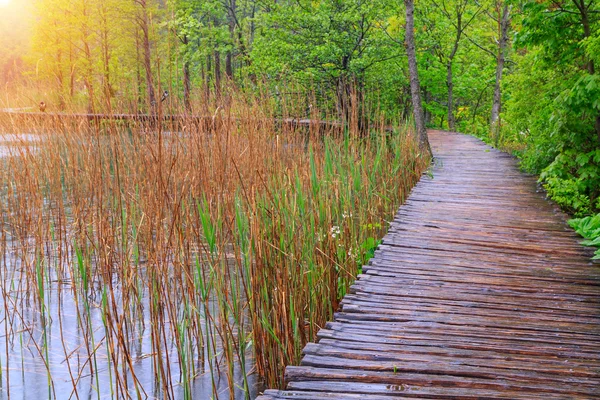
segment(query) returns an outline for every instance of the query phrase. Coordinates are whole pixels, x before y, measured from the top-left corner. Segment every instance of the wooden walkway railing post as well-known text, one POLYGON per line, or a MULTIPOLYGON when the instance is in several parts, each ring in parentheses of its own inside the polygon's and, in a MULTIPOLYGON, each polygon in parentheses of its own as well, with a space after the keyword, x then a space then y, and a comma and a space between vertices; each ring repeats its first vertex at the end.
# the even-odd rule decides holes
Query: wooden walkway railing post
MULTIPOLYGON (((184 124, 192 124, 201 131, 213 131, 217 122, 227 121, 232 123, 253 121, 252 119, 236 117, 232 117, 192 115, 173 115, 167 114, 163 115, 151 114, 100 114, 32 112, 5 110, 0 109, 0 126, 6 129, 19 127, 52 129, 59 124, 64 127, 65 123, 86 123, 91 126, 106 121, 154 126, 160 123, 176 125, 180 127, 184 124)), ((344 129, 344 124, 334 121, 287 118, 277 118, 269 120, 281 129, 287 128, 294 129, 302 127, 314 131, 338 131, 344 129)), ((267 121, 264 119, 257 119, 254 121, 267 121)))

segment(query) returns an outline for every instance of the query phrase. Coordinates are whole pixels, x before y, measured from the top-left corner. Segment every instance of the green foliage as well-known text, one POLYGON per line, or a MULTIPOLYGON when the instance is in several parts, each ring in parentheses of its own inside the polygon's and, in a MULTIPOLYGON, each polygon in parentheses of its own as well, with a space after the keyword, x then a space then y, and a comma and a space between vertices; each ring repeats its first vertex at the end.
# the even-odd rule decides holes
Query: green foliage
POLYGON ((276 4, 269 14, 263 16, 263 35, 256 40, 253 58, 256 68, 269 74, 276 75, 287 69, 291 71, 304 80, 336 79, 349 74, 360 75, 381 59, 386 57, 385 53, 391 49, 383 40, 375 25, 382 16, 384 9, 381 1, 368 2, 356 0, 347 1, 328 0, 317 2, 300 1, 294 4, 276 4))
MULTIPOLYGON (((143 1, 93 0, 78 2, 62 0, 35 0, 35 20, 30 49, 23 45, 27 29, 15 38, 7 20, 0 23, 0 32, 11 33, 10 39, 0 37, 0 64, 4 63, 4 75, 11 74, 18 59, 28 63, 22 75, 31 77, 39 93, 25 100, 23 106, 33 106, 31 99, 44 98, 52 110, 101 108, 107 105, 127 111, 148 111, 149 86, 170 91, 167 113, 176 109, 186 95, 186 109, 192 98, 204 113, 224 105, 222 94, 230 85, 241 89, 239 95, 262 96, 267 87, 269 103, 280 114, 306 118, 314 112, 331 119, 346 119, 351 112, 365 119, 383 115, 387 122, 411 118, 411 101, 404 45, 404 9, 401 1, 375 0, 308 0, 267 2, 254 0, 147 0, 143 1), (148 30, 150 65, 146 65, 144 32, 148 30), (192 92, 185 91, 185 74, 192 92)), ((427 124, 432 127, 448 127, 448 111, 456 118, 456 130, 475 135, 517 153, 525 170, 538 174, 551 197, 566 210, 579 216, 598 211, 598 164, 600 100, 600 4, 591 0, 580 10, 572 0, 488 0, 477 2, 462 0, 422 0, 415 8, 416 48, 427 124), (507 59, 501 84, 502 111, 499 122, 489 126, 501 32, 498 23, 506 5, 510 8, 510 48, 503 52, 507 59), (448 66, 452 72, 453 101, 449 110, 448 66)))
POLYGON ((370 259, 374 257, 374 254, 379 245, 383 242, 381 240, 374 237, 368 237, 361 243, 359 249, 359 253, 357 256, 357 261, 358 265, 365 265, 370 259))
POLYGON ((419 57, 420 76, 424 94, 424 106, 430 126, 447 127, 448 99, 447 72, 448 64, 452 64, 453 104, 452 111, 455 115, 457 125, 456 129, 462 132, 484 134, 488 124, 491 97, 495 73, 495 60, 489 53, 494 53, 497 40, 492 19, 482 12, 485 7, 491 16, 494 12, 491 3, 463 1, 442 2, 435 0, 428 0, 419 4, 416 13, 418 28, 417 36, 418 46, 421 50, 419 57), (460 40, 456 41, 459 22, 461 29, 460 40))
POLYGON ((581 244, 588 246, 598 247, 593 258, 593 259, 600 260, 600 214, 596 215, 578 219, 573 219, 569 221, 570 226, 579 234, 586 239, 581 244))
POLYGON ((274 4, 260 19, 260 34, 256 37, 251 55, 252 61, 251 72, 268 78, 278 95, 288 91, 281 87, 281 82, 298 82, 305 97, 315 94, 317 103, 313 105, 327 111, 343 108, 361 107, 361 101, 372 95, 377 97, 380 91, 390 89, 381 103, 397 98, 398 80, 407 85, 397 61, 403 56, 403 48, 391 40, 384 32, 387 18, 394 13, 382 0, 371 1, 357 0, 326 0, 317 2, 302 0, 295 2, 283 2, 274 4))
POLYGON ((540 176, 549 195, 563 208, 577 216, 586 215, 597 209, 599 205, 594 203, 599 199, 600 191, 600 148, 587 153, 578 152, 572 149, 565 150, 559 154, 551 164, 545 168, 540 176))
POLYGON ((521 149, 516 153, 521 157, 523 168, 534 173, 540 173, 540 179, 551 198, 567 211, 577 216, 589 215, 599 209, 598 198, 600 194, 600 134, 595 127, 596 121, 600 116, 600 78, 595 69, 599 36, 598 4, 590 2, 586 9, 587 19, 583 20, 582 13, 572 2, 528 1, 523 3, 521 24, 517 26, 515 43, 519 51, 515 56, 516 66, 505 82, 507 97, 502 134, 505 143, 518 144, 521 149))

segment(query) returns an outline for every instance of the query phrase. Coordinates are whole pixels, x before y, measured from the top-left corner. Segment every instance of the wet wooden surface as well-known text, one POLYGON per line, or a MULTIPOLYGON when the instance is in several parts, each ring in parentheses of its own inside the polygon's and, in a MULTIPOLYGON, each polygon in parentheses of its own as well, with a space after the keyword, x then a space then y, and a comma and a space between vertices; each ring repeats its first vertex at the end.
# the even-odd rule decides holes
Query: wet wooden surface
POLYGON ((580 239, 566 224, 566 217, 537 190, 536 178, 520 173, 513 158, 489 147, 471 136, 433 131, 430 138, 436 159, 432 177, 424 176, 395 218, 378 251, 343 301, 341 310, 319 334, 319 343, 306 345, 301 366, 289 366, 286 371, 287 391, 267 390, 261 400, 288 399, 574 399, 600 399, 600 266, 589 261, 593 251, 580 246, 580 239))

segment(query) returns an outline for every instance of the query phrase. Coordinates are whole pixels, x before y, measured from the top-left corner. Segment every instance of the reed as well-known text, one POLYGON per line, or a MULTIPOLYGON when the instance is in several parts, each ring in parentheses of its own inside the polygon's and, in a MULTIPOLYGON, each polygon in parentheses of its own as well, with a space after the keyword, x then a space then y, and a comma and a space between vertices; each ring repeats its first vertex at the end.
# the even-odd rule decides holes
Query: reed
MULTIPOLYGON (((227 107, 213 110, 210 125, 191 119, 154 124, 87 121, 64 119, 3 122, 14 131, 31 130, 36 143, 9 143, 11 156, 0 159, 0 206, 3 212, 1 271, 6 345, 21 332, 29 331, 31 311, 39 313, 44 328, 39 356, 47 360, 59 343, 64 365, 47 364, 50 389, 57 369, 67 368, 75 398, 87 374, 94 377, 93 391, 120 398, 144 398, 147 394, 165 398, 192 398, 195 379, 208 375, 213 398, 250 397, 255 390, 252 375, 256 372, 267 386, 283 386, 285 366, 299 362, 302 348, 332 316, 341 299, 387 229, 386 225, 430 161, 418 152, 409 127, 386 128, 382 121, 365 134, 356 121, 344 130, 334 126, 299 127, 277 123, 276 110, 295 108, 292 103, 276 109, 269 98, 255 100, 232 96, 227 107), (67 335, 49 339, 51 325, 75 317, 81 343, 70 342, 67 335), (54 316, 48 303, 73 303, 76 316, 54 316), (149 386, 140 365, 150 361, 153 384, 149 386)), ((10 353, 7 349, 2 365, 7 379, 10 353)), ((50 390, 49 399, 58 396, 50 390)))

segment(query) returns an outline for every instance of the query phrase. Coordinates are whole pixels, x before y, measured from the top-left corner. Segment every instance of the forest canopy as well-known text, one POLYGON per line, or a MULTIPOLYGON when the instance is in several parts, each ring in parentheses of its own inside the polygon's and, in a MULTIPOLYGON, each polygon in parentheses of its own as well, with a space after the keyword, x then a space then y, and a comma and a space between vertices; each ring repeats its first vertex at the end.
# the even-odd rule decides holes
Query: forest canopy
MULTIPOLYGON (((295 97, 294 108, 284 111, 295 117, 344 118, 349 110, 356 110, 367 120, 382 117, 391 122, 411 118, 411 90, 405 44, 405 2, 396 0, 91 0, 13 0, 1 8, 5 18, 0 19, 0 78, 5 92, 1 101, 8 107, 31 107, 44 100, 50 111, 151 112, 166 89, 171 94, 165 112, 211 113, 225 103, 231 93, 250 96, 269 92, 274 106, 282 109, 285 97, 295 97)), ((428 126, 470 133, 520 156, 524 170, 539 174, 551 197, 570 213, 581 216, 597 213, 600 205, 600 6, 596 0, 422 0, 415 2, 415 42, 425 118, 428 126)))

